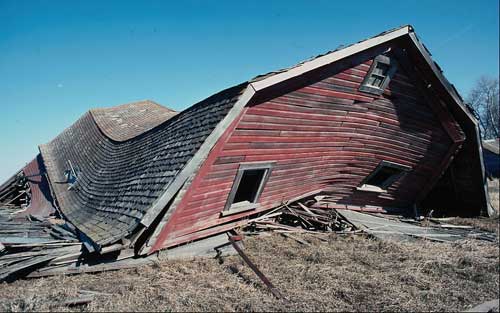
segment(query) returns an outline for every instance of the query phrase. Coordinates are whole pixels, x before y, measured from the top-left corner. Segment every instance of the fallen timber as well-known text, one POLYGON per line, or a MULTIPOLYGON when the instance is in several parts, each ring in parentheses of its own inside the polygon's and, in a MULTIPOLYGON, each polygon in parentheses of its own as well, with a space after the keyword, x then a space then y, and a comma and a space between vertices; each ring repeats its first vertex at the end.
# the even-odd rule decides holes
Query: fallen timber
POLYGON ((420 217, 412 219, 398 215, 387 214, 388 210, 377 209, 366 207, 353 207, 329 202, 328 196, 316 196, 314 198, 283 205, 276 210, 249 221, 244 227, 244 234, 251 235, 264 231, 288 234, 288 238, 303 244, 302 239, 291 237, 290 233, 304 233, 318 236, 334 233, 338 235, 352 235, 359 234, 368 235, 380 239, 407 240, 422 239, 443 242, 454 242, 460 240, 480 240, 492 242, 498 242, 496 234, 476 229, 472 226, 454 225, 443 223, 436 219, 420 217))
POLYGON ((25 216, 16 216, 19 207, 0 207, 0 281, 11 281, 23 277, 38 277, 62 274, 75 274, 129 268, 154 263, 154 257, 134 259, 134 251, 121 244, 116 244, 105 247, 98 253, 88 251, 74 228, 63 220, 52 216, 43 218, 31 215, 25 216))
POLYGON ((241 236, 235 235, 237 236, 229 236, 229 240, 234 248, 245 262, 264 283, 266 286, 277 299, 281 299, 288 300, 282 294, 270 281, 257 267, 243 251, 236 242, 238 240, 242 240, 241 236))
MULTIPOLYGON (((125 242, 103 247, 99 252, 89 250, 72 225, 63 220, 54 217, 42 218, 30 215, 16 218, 15 213, 18 208, 9 206, 0 208, 0 281, 9 281, 23 277, 30 278, 57 275, 66 275, 132 268, 147 265, 151 265, 157 262, 157 255, 139 257, 125 242)), ((450 220, 440 220, 428 218, 423 221, 395 215, 381 214, 377 211, 358 209, 350 210, 328 201, 328 197, 317 196, 289 203, 284 203, 277 207, 243 222, 237 230, 240 234, 249 236, 276 233, 302 245, 311 244, 303 237, 294 234, 305 234, 327 242, 327 235, 362 235, 383 239, 410 240, 422 239, 446 242, 469 239, 497 242, 498 240, 494 234, 478 230, 470 226, 461 226, 449 224, 450 220)))

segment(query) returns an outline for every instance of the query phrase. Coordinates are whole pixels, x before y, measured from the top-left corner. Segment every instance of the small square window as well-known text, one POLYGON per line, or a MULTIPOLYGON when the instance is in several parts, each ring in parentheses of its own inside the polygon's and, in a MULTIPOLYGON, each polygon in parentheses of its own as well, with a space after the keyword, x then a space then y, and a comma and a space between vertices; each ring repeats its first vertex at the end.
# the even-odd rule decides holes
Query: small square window
POLYGON ((375 58, 369 71, 361 85, 359 90, 365 92, 379 95, 383 93, 384 90, 387 86, 395 72, 397 68, 397 65, 395 61, 386 56, 380 55, 375 58))
POLYGON ((242 202, 254 203, 256 201, 257 195, 258 190, 265 176, 267 169, 250 169, 244 171, 241 178, 240 182, 237 188, 233 203, 236 204, 242 202))
POLYGON ((226 215, 253 209, 257 207, 259 198, 268 179, 271 172, 273 163, 249 163, 245 164, 241 164, 233 184, 229 197, 222 215, 226 215))
POLYGON ((409 171, 412 169, 410 167, 395 163, 386 161, 382 161, 377 167, 370 175, 366 177, 360 187, 356 189, 364 191, 381 192, 386 192, 386 189, 409 171))

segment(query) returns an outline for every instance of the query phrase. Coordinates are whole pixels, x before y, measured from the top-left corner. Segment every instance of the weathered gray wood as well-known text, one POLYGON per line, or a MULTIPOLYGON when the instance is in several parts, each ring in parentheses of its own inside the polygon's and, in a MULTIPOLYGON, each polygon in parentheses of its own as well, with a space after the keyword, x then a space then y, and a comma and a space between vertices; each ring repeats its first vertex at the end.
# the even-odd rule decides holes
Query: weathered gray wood
POLYGON ((48 240, 47 238, 43 238, 17 237, 0 237, 0 242, 1 242, 6 246, 14 245, 21 244, 19 245, 26 244, 33 244, 52 243, 58 243, 62 241, 56 240, 48 240))
POLYGON ((276 298, 279 299, 288 300, 281 293, 269 280, 257 267, 243 251, 238 245, 236 241, 235 237, 229 236, 229 240, 235 249, 241 257, 254 272, 261 280, 276 298))
POLYGON ((428 239, 433 241, 452 242, 469 238, 476 238, 490 241, 492 239, 482 233, 476 233, 465 230, 459 228, 455 229, 447 229, 435 227, 426 227, 405 223, 395 220, 371 215, 349 210, 338 210, 337 212, 352 224, 370 234, 381 239, 411 240, 412 237, 428 239))
POLYGON ((82 250, 81 249, 81 245, 72 245, 68 246, 51 248, 39 249, 35 250, 35 249, 25 252, 20 252, 10 253, 0 256, 0 260, 4 260, 14 258, 28 257, 41 255, 54 254, 59 255, 57 254, 62 254, 69 253, 82 250))
POLYGON ((495 299, 483 303, 465 311, 466 312, 498 312, 500 307, 500 304, 499 299, 495 299))
POLYGON ((27 278, 50 276, 57 275, 68 275, 86 273, 98 272, 122 269, 135 268, 137 267, 151 265, 155 263, 157 259, 154 255, 146 258, 128 259, 121 260, 117 261, 109 261, 94 265, 88 265, 84 264, 80 265, 73 264, 68 266, 61 266, 44 268, 30 273, 25 277, 29 277, 27 278))
POLYGON ((82 295, 82 296, 74 298, 70 298, 65 300, 61 302, 53 302, 48 305, 53 308, 55 307, 64 306, 71 306, 84 305, 88 304, 93 301, 94 297, 93 295, 82 295))
POLYGON ((210 237, 167 250, 160 251, 159 256, 160 259, 176 260, 203 257, 214 257, 218 255, 231 255, 236 254, 236 251, 230 246, 227 234, 223 233, 215 236, 210 237))
POLYGON ((38 257, 30 258, 24 261, 15 264, 14 266, 6 268, 0 270, 0 281, 22 270, 23 270, 40 265, 53 259, 56 256, 50 256, 52 255, 46 255, 38 257))

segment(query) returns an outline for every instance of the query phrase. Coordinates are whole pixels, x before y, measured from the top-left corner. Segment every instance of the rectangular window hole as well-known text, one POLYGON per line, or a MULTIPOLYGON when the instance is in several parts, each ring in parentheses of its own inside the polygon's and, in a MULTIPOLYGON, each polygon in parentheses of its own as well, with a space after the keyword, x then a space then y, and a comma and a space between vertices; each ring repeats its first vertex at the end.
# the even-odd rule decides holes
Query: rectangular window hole
POLYGON ((256 209, 259 205, 259 199, 264 189, 266 183, 270 175, 275 162, 264 162, 266 163, 249 162, 249 163, 241 163, 230 192, 224 210, 220 213, 224 216, 248 210, 256 209))
POLYGON ((392 178, 396 176, 401 174, 403 171, 400 169, 384 166, 379 169, 374 175, 367 180, 365 184, 380 187, 378 188, 383 188, 388 181, 392 178))
POLYGON ((361 186, 356 189, 363 191, 376 192, 382 193, 387 192, 386 189, 408 172, 412 169, 410 167, 395 163, 386 161, 382 161, 377 167, 363 182, 361 186))
POLYGON ((236 203, 248 201, 248 202, 253 203, 256 201, 256 197, 260 186, 265 176, 267 169, 255 169, 253 170, 245 170, 243 173, 235 195, 233 203, 236 204, 236 203))

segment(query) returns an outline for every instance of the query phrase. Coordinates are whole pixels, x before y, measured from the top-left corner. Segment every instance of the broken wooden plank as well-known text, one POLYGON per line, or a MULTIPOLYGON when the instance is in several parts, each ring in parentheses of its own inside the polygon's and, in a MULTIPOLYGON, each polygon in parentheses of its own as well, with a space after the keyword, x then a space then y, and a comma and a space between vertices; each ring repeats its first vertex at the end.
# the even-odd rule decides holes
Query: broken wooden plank
POLYGON ((28 274, 26 277, 31 278, 58 275, 70 275, 75 274, 99 272, 123 269, 134 268, 142 266, 153 265, 157 259, 155 255, 143 258, 129 258, 116 261, 111 260, 92 265, 75 263, 68 265, 64 265, 42 268, 28 274))
POLYGON ((474 229, 474 227, 472 226, 464 225, 460 225, 444 224, 440 224, 438 225, 433 226, 436 227, 446 228, 463 229, 474 229))
POLYGON ((236 241, 237 240, 241 240, 241 236, 233 236, 229 235, 229 240, 233 246, 234 248, 242 258, 247 264, 262 281, 271 292, 277 299, 280 299, 287 300, 280 292, 269 280, 257 267, 250 259, 242 250, 238 245, 236 241))
POLYGON ((306 206, 299 202, 297 202, 300 207, 308 213, 314 216, 317 214, 314 213, 310 210, 306 206))
POLYGON ((95 296, 91 295, 83 295, 78 297, 72 298, 70 298, 60 302, 53 302, 49 304, 49 307, 53 308, 63 306, 68 306, 68 307, 80 305, 86 305, 93 301, 95 296))
POLYGON ((283 232, 279 234, 287 238, 293 239, 294 240, 301 244, 305 245, 310 246, 311 244, 305 240, 299 238, 288 233, 284 232, 283 232))
POLYGON ((107 293, 99 291, 90 290, 80 289, 79 292, 81 294, 97 295, 112 296, 114 295, 110 293, 107 293))
POLYGON ((36 238, 24 237, 17 237, 11 236, 13 237, 0 237, 0 242, 1 242, 6 246, 16 245, 21 244, 19 245, 28 244, 37 244, 54 243, 58 243, 61 241, 55 240, 47 240, 47 238, 40 238, 34 237, 36 238))
POLYGON ((50 256, 45 255, 38 257, 30 258, 24 261, 22 261, 10 267, 4 268, 0 270, 0 281, 1 281, 18 272, 24 270, 41 265, 55 258, 55 256, 50 256))
MULTIPOLYGON (((400 221, 383 217, 379 217, 349 210, 343 210, 340 214, 359 229, 365 230, 366 232, 382 239, 390 238, 394 239, 407 240, 413 237, 443 242, 452 242, 469 238, 474 238, 474 234, 465 230, 459 229, 447 229, 436 227, 426 227, 400 222, 400 221)), ((480 236, 484 233, 478 233, 477 239, 491 240, 490 236, 480 236)))
POLYGON ((500 303, 499 299, 495 299, 493 300, 487 301, 463 312, 498 312, 500 307, 500 303))

